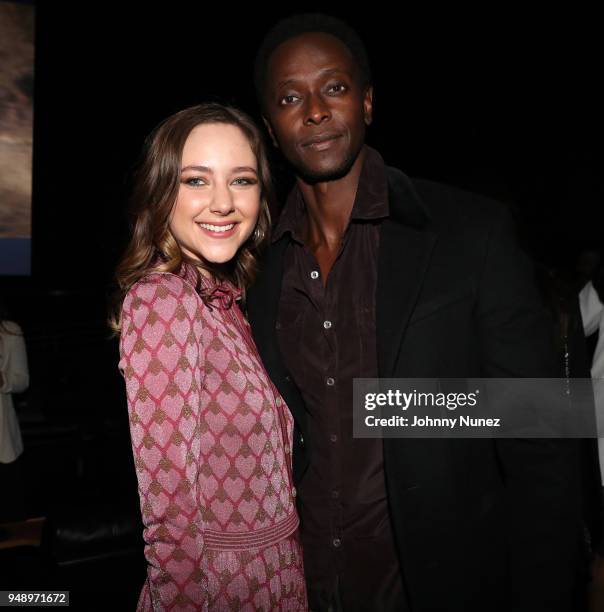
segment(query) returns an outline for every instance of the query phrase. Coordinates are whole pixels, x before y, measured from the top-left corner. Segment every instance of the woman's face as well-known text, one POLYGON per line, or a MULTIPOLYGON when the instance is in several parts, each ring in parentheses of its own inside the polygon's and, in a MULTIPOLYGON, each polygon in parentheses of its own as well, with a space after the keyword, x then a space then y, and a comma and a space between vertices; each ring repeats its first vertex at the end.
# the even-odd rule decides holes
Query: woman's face
POLYGON ((169 225, 170 231, 184 253, 197 260, 215 263, 224 263, 232 259, 254 229, 260 210, 260 188, 256 158, 246 137, 238 126, 220 123, 210 123, 197 126, 188 136, 183 150, 180 185, 176 202, 171 214, 169 225))

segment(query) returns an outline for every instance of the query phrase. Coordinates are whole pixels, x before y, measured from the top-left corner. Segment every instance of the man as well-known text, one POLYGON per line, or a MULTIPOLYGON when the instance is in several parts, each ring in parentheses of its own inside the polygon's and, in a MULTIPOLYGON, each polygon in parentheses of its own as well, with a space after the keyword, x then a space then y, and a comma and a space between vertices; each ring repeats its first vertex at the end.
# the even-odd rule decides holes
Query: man
POLYGON ((548 440, 356 439, 352 436, 352 379, 358 377, 533 377, 550 376, 546 321, 535 296, 527 263, 510 238, 510 223, 502 207, 478 197, 426 181, 412 181, 399 171, 385 166, 379 154, 364 144, 365 130, 372 120, 372 79, 363 45, 354 32, 337 20, 320 15, 295 17, 278 24, 267 36, 256 59, 256 83, 265 121, 272 139, 296 172, 296 183, 273 234, 273 243, 248 302, 250 322, 267 369, 295 417, 294 463, 311 610, 512 611, 569 610, 578 535, 578 484, 574 444, 548 440))

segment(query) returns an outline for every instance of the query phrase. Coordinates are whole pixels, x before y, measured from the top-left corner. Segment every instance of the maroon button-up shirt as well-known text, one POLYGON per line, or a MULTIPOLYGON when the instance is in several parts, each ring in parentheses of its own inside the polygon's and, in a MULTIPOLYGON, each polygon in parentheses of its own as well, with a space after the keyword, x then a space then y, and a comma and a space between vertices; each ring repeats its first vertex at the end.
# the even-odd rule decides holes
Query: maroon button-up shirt
POLYGON ((338 596, 345 610, 404 610, 404 597, 387 504, 383 464, 382 439, 353 439, 353 377, 378 377, 376 342, 376 314, 375 301, 380 220, 388 216, 388 192, 384 162, 377 152, 366 146, 364 162, 351 215, 338 256, 324 284, 316 259, 303 243, 306 214, 301 192, 296 187, 289 196, 274 235, 276 241, 288 231, 292 240, 285 253, 283 281, 278 313, 277 336, 287 368, 301 392, 309 414, 309 430, 312 441, 311 463, 298 489, 302 523, 301 531, 311 609, 323 609, 338 596))

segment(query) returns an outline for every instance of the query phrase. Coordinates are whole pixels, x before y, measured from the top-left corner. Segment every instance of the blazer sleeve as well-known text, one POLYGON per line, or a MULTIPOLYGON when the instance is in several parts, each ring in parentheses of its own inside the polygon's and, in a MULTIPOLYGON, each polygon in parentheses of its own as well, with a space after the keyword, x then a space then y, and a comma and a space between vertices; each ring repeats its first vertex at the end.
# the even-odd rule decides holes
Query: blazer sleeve
MULTIPOLYGON (((505 487, 506 527, 508 536, 511 608, 517 612, 553 612, 571 609, 572 590, 575 582, 581 533, 579 441, 567 439, 497 439, 495 443, 505 487)), ((492 223, 480 286, 478 308, 482 373, 486 377, 542 378, 556 376, 555 352, 552 341, 552 320, 543 305, 535 287, 533 266, 517 244, 511 217, 502 209, 492 223)))
POLYGON ((122 308, 122 333, 120 341, 120 368, 125 376, 131 438, 138 484, 143 524, 144 552, 148 565, 148 585, 154 610, 176 609, 199 610, 207 598, 207 581, 201 570, 201 560, 204 548, 201 513, 198 501, 197 477, 200 465, 199 396, 201 385, 198 372, 200 325, 197 298, 188 284, 176 276, 156 274, 136 284, 127 295, 122 308))
POLYGON ((0 387, 0 392, 5 393, 19 393, 25 391, 29 385, 29 375, 26 348, 24 338, 20 328, 16 323, 8 321, 6 324, 10 332, 9 334, 3 334, 0 341, 3 345, 3 351, 6 355, 2 369, 2 384, 0 387))

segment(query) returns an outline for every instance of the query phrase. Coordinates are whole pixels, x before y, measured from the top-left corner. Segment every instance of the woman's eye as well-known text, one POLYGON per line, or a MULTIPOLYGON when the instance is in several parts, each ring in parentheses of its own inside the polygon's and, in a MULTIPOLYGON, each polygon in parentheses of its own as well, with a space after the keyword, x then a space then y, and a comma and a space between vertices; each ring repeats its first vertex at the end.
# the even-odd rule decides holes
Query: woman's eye
POLYGON ((190 177, 192 178, 185 179, 181 182, 183 182, 187 185, 195 187, 205 185, 206 183, 204 179, 200 177, 190 177))
POLYGON ((248 177, 239 177, 235 179, 234 178, 233 184, 238 185, 253 185, 257 184, 258 181, 254 178, 248 177))

